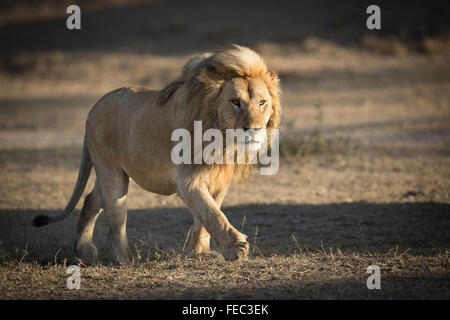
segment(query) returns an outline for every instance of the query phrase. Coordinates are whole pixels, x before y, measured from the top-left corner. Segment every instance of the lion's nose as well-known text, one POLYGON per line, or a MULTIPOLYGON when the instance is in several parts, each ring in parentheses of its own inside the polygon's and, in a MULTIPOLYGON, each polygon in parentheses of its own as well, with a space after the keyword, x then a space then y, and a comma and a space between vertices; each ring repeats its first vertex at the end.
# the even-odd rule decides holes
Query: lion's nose
POLYGON ((249 127, 245 127, 245 126, 243 127, 244 131, 247 131, 251 129, 256 132, 257 131, 263 128, 261 127, 251 127, 253 128, 249 127))

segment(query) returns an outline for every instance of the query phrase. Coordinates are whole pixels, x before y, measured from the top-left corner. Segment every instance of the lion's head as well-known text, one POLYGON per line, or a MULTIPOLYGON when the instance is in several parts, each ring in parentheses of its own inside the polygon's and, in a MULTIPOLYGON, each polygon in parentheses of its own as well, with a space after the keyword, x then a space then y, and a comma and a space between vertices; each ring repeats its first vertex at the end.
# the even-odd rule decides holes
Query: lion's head
POLYGON ((280 92, 279 78, 273 71, 268 68, 259 54, 248 48, 236 45, 230 45, 228 47, 192 58, 184 67, 182 75, 160 92, 160 103, 166 103, 175 91, 184 85, 186 90, 180 90, 180 97, 185 103, 187 114, 185 126, 191 128, 193 120, 202 120, 204 124, 203 129, 213 128, 224 129, 236 129, 253 130, 257 135, 261 128, 269 130, 279 127, 281 106, 279 100, 280 92))
MULTIPOLYGON (((250 150, 254 151, 260 149, 270 136, 271 130, 278 127, 280 120, 280 91, 279 79, 275 72, 268 68, 259 54, 248 48, 236 45, 232 45, 213 52, 194 57, 184 66, 182 74, 159 93, 159 104, 164 104, 173 99, 173 105, 177 106, 177 121, 175 125, 179 128, 185 128, 193 132, 193 122, 201 119, 203 132, 211 127, 223 130, 230 129, 243 129, 250 138, 247 141, 250 150)), ((238 172, 248 171, 247 165, 235 167, 238 172)))

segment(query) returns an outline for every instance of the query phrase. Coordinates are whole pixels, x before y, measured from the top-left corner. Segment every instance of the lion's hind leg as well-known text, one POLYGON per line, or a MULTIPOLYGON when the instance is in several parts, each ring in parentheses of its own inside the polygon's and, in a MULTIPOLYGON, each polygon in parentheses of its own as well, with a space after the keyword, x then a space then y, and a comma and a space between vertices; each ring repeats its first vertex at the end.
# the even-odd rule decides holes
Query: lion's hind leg
POLYGON ((194 217, 194 223, 192 229, 192 237, 190 249, 193 255, 196 256, 204 253, 208 253, 210 250, 210 235, 206 230, 205 228, 198 219, 194 217))
POLYGON ((82 259, 84 263, 92 263, 97 261, 97 249, 93 241, 93 233, 96 221, 102 210, 101 205, 101 196, 97 184, 91 193, 86 196, 84 203, 77 226, 77 236, 75 242, 75 252, 78 257, 82 259))
POLYGON ((98 174, 99 184, 102 197, 102 203, 105 213, 108 218, 110 229, 108 239, 112 250, 113 258, 116 262, 123 263, 128 263, 130 257, 126 232, 127 212, 127 197, 129 181, 129 177, 125 175, 121 169, 116 168, 112 169, 104 166, 97 170, 98 174))
POLYGON ((188 255, 189 258, 204 259, 215 258, 220 258, 221 254, 217 251, 211 250, 210 245, 211 236, 206 229, 197 218, 194 217, 194 223, 192 229, 192 237, 188 255))

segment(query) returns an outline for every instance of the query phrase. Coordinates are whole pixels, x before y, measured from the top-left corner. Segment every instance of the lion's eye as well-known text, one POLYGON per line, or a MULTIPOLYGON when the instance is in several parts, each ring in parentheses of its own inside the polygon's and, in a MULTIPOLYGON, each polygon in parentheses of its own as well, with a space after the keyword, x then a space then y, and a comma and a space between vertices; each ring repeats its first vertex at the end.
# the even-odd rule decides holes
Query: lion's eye
POLYGON ((234 99, 232 100, 231 101, 232 105, 238 108, 240 108, 240 100, 238 99, 234 99))
POLYGON ((259 102, 260 107, 261 106, 265 105, 266 101, 267 100, 262 100, 260 101, 259 102))

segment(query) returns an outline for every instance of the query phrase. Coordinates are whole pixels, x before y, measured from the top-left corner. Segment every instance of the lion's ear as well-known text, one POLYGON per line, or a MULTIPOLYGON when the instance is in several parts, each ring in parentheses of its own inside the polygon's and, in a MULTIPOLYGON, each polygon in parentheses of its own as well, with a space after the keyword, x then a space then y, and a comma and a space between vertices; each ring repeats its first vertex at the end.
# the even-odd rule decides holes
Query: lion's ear
POLYGON ((218 80, 222 78, 223 78, 224 74, 223 66, 217 63, 210 62, 205 66, 204 71, 205 76, 211 80, 218 80))
POLYGON ((219 80, 223 80, 230 79, 237 76, 241 76, 237 70, 220 62, 212 60, 213 61, 208 61, 203 70, 204 75, 211 80, 215 81, 219 80))
POLYGON ((278 84, 280 80, 277 73, 272 70, 269 68, 268 67, 267 72, 272 82, 276 82, 274 83, 278 84))
POLYGON ((280 122, 281 109, 280 98, 281 93, 280 80, 277 74, 272 70, 268 68, 267 73, 270 79, 268 86, 268 88, 272 98, 272 106, 273 112, 268 124, 268 128, 272 129, 278 127, 280 122))
POLYGON ((220 74, 219 73, 217 69, 214 65, 208 65, 206 68, 207 72, 214 75, 220 74))
POLYGON ((280 122, 281 108, 280 102, 279 100, 279 96, 272 96, 272 106, 273 112, 271 116, 267 125, 268 128, 270 129, 274 129, 278 128, 280 122))

